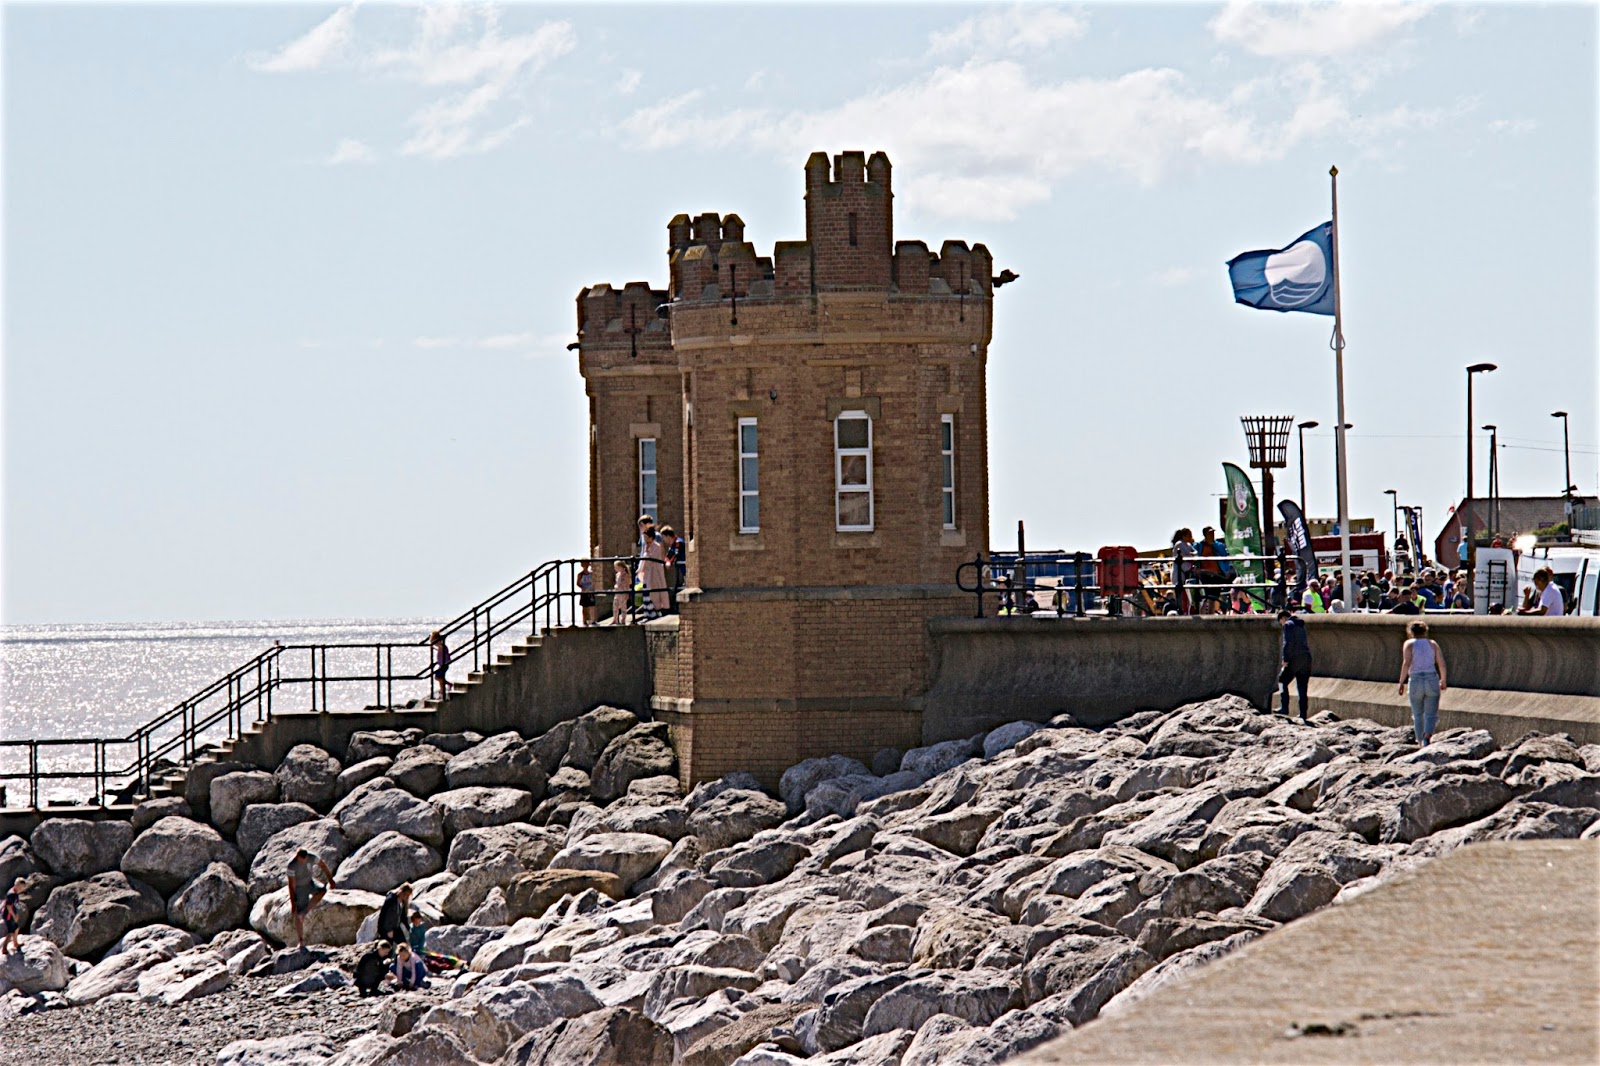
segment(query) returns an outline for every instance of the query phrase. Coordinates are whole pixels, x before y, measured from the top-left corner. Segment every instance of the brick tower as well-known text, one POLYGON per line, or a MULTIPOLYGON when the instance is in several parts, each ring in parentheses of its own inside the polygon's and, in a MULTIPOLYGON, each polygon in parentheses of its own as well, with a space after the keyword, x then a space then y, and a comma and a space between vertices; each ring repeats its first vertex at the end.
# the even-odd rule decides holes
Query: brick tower
POLYGON ((991 258, 985 246, 947 240, 935 256, 922 241, 894 241, 890 160, 882 153, 818 153, 806 162, 806 241, 777 243, 772 258, 757 256, 737 215, 676 216, 669 224, 669 290, 652 293, 644 284, 586 289, 579 302, 580 362, 591 399, 591 505, 597 541, 608 553, 623 544, 617 516, 636 518, 638 467, 630 442, 655 432, 661 515, 689 538, 687 586, 678 618, 652 624, 656 714, 671 727, 687 781, 747 768, 771 779, 799 759, 840 751, 869 760, 878 749, 921 743, 921 702, 929 671, 928 619, 970 613, 972 600, 955 589, 956 567, 988 548, 985 365, 992 313, 991 258))

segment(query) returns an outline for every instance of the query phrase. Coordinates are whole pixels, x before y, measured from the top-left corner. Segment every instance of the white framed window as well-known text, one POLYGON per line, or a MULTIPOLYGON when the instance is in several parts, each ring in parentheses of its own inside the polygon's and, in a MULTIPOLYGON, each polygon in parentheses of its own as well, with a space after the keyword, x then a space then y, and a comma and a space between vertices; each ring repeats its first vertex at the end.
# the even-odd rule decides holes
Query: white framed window
POLYGON ((758 462, 759 447, 757 418, 752 417, 739 418, 737 423, 739 475, 739 531, 743 534, 758 533, 760 528, 759 513, 758 462))
POLYGON ((869 531, 874 528, 872 452, 872 425, 870 417, 863 411, 847 411, 839 414, 835 420, 836 529, 840 531, 869 531))
POLYGON ((941 493, 943 529, 956 529, 955 482, 955 439, 953 414, 942 414, 941 419, 940 435, 942 475, 941 493))
POLYGON ((638 455, 639 513, 657 516, 658 507, 657 450, 657 441, 653 438, 638 438, 638 455))

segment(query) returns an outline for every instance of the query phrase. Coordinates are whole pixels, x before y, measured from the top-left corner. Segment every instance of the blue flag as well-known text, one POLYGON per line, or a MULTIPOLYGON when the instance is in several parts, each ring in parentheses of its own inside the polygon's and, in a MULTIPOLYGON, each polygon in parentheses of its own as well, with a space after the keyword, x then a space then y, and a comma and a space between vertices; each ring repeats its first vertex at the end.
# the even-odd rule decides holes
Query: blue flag
POLYGON ((1236 302, 1256 308, 1283 312, 1296 311, 1326 315, 1334 315, 1334 277, 1331 223, 1325 223, 1304 234, 1287 248, 1246 252, 1229 261, 1228 266, 1236 302))

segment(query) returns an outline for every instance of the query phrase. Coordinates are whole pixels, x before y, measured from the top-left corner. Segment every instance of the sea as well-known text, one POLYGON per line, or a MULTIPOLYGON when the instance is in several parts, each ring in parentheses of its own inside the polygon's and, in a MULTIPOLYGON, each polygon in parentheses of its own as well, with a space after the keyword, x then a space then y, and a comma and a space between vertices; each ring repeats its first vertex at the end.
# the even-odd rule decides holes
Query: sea
MULTIPOLYGON (((273 645, 410 643, 423 641, 436 621, 428 619, 341 619, 148 623, 80 623, 0 626, 0 787, 7 787, 12 806, 26 786, 14 776, 27 767, 28 749, 3 742, 38 739, 121 737, 183 701, 273 645)), ((54 768, 84 768, 93 764, 92 749, 80 746, 41 748, 40 760, 54 768)), ((333 709, 358 709, 374 700, 372 685, 347 685, 329 695, 333 709)), ((275 707, 284 710, 309 710, 309 685, 280 689, 275 707)), ((64 802, 83 798, 84 786, 74 781, 47 784, 40 799, 64 802)), ((346 673, 372 672, 372 651, 346 653, 346 673)), ((286 652, 285 673, 307 673, 310 653, 286 652)), ((426 663, 426 648, 417 647, 408 666, 415 670, 426 663)), ((427 694, 420 687, 417 692, 395 691, 395 701, 427 694)), ((329 665, 338 673, 339 659, 334 652, 329 665)))

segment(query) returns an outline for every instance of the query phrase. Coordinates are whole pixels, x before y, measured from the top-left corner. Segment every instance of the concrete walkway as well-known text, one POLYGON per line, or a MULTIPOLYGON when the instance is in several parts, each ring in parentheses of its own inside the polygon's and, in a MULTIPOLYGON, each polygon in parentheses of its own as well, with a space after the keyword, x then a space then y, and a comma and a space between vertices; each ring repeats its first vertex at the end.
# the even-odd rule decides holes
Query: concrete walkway
POLYGON ((1075 1063, 1600 1063, 1600 841, 1487 842, 1454 852, 1361 897, 1291 924, 1111 1018, 1095 1022, 1012 1062, 1037 1065, 1075 1063))

